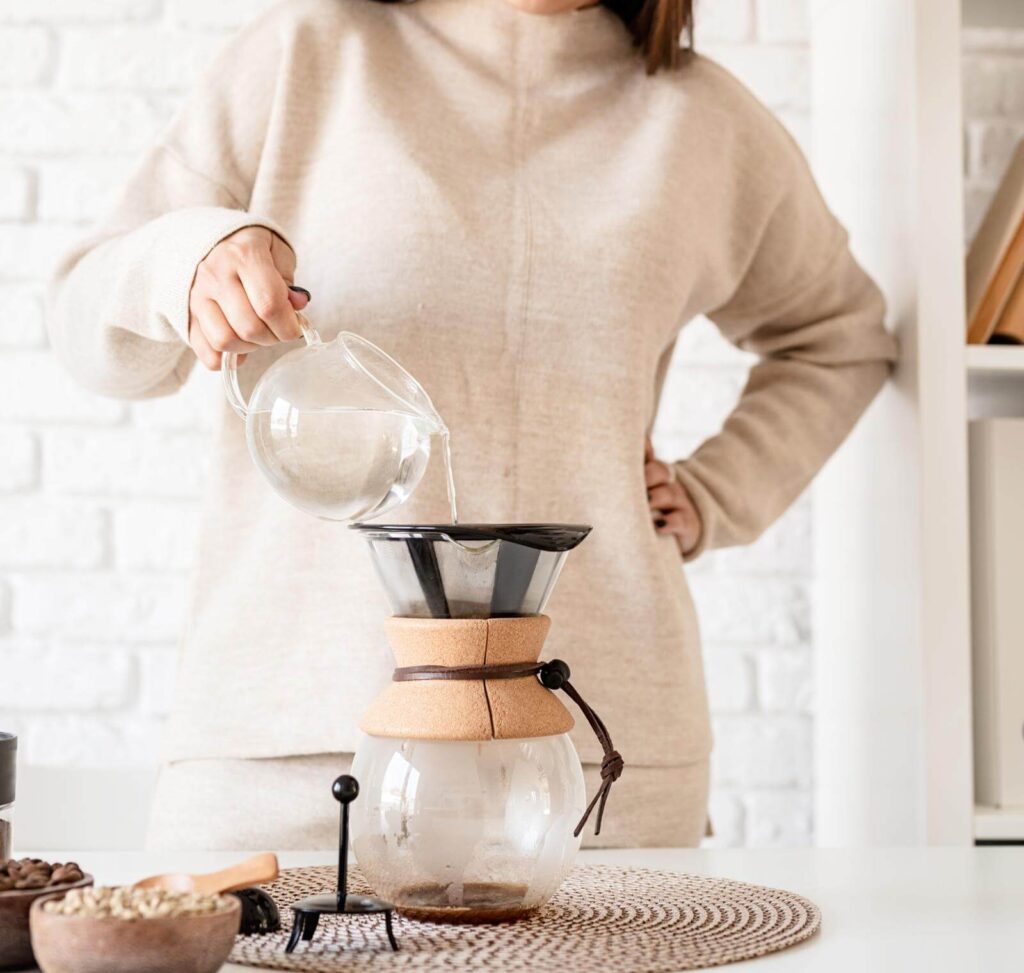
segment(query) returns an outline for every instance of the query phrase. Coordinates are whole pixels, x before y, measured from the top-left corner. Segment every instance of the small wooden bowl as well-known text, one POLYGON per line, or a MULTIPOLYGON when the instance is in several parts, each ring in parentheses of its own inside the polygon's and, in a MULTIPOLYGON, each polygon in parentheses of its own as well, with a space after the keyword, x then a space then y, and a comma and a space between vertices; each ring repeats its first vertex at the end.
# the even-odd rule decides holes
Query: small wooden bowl
POLYGON ((31 940, 36 960, 43 973, 215 973, 227 960, 240 926, 241 904, 232 897, 230 908, 206 915, 125 920, 107 917, 70 916, 45 912, 42 907, 46 899, 39 899, 30 911, 31 940))
POLYGON ((35 901, 43 897, 58 898, 71 889, 93 885, 93 877, 87 874, 77 882, 37 889, 11 890, 0 893, 0 969, 21 969, 34 966, 33 952, 30 939, 29 920, 30 908, 35 901))

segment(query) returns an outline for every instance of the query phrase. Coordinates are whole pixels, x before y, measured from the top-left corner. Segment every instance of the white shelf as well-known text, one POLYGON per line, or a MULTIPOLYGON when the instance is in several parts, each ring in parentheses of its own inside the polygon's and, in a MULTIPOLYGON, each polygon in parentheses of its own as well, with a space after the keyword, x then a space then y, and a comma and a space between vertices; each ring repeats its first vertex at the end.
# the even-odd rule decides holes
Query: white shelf
POLYGON ((977 805, 974 812, 974 831, 976 840, 1024 840, 1024 807, 999 808, 977 805))
POLYGON ((1024 346, 992 345, 970 345, 965 348, 968 373, 972 376, 1017 373, 1024 377, 1024 346))
POLYGON ((999 418, 1024 418, 1024 346, 990 345, 971 345, 964 348, 964 358, 968 380, 968 419, 999 418))
MULTIPOLYGON (((829 645, 816 667, 815 784, 817 839, 825 845, 904 844, 969 845, 975 840, 1024 840, 1024 812, 975 808, 973 786, 967 420, 991 417, 1024 418, 1024 346, 965 346, 961 0, 913 0, 903 3, 810 0, 815 171, 831 207, 850 230, 858 257, 886 292, 902 350, 900 369, 816 484, 814 535, 816 558, 814 628, 818 642, 829 645), (886 673, 882 703, 874 673, 886 673)), ((1017 8, 1022 0, 1000 0, 1017 8)))
POLYGON ((972 772, 967 464, 967 389, 964 347, 963 196, 960 0, 911 0, 905 3, 811 0, 815 172, 831 207, 850 231, 856 254, 884 290, 902 350, 901 368, 817 482, 814 509, 815 584, 814 631, 819 644, 830 646, 816 664, 815 775, 816 838, 825 845, 971 844, 974 838, 972 772), (885 672, 883 696, 875 675, 885 672))

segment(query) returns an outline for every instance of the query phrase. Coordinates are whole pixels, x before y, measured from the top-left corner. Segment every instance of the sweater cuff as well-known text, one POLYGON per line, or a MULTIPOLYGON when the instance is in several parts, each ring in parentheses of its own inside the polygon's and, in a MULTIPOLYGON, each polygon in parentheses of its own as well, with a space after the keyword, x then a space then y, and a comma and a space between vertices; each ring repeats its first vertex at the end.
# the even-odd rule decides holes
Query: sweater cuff
POLYGON ((282 229, 275 222, 238 210, 214 207, 193 207, 174 211, 161 217, 164 244, 159 265, 155 271, 161 281, 157 291, 163 298, 163 311, 167 320, 184 342, 188 344, 189 314, 189 297, 198 266, 218 243, 239 230, 249 227, 265 227, 291 245, 282 229))
POLYGON ((717 507, 709 492, 688 467, 686 460, 671 464, 677 481, 683 486, 696 508, 701 520, 701 533, 697 544, 687 552, 680 549, 684 561, 688 563, 693 561, 708 549, 712 549, 714 545, 712 541, 717 513, 717 507))

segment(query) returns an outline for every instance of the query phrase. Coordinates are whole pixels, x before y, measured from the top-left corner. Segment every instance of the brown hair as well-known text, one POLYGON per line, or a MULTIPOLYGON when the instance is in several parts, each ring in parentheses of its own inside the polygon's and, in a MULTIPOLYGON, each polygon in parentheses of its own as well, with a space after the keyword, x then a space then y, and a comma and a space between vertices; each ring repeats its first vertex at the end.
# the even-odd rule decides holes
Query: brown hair
POLYGON ((602 0, 603 4, 618 15, 624 22, 632 34, 641 52, 648 74, 653 74, 661 68, 671 69, 677 68, 686 62, 693 53, 693 35, 694 31, 693 0, 602 0), (684 34, 686 39, 685 48, 681 43, 684 34))

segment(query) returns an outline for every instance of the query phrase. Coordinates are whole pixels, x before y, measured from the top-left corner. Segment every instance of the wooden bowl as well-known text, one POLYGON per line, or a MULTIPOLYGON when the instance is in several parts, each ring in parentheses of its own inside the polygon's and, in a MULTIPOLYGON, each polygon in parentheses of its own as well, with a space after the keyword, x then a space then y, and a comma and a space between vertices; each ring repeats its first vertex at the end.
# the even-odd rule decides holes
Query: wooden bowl
POLYGON ((93 877, 87 874, 77 882, 37 889, 11 890, 0 893, 0 969, 19 969, 34 966, 29 927, 29 914, 31 905, 41 897, 59 897, 69 890, 92 885, 93 877))
POLYGON ((46 899, 40 898, 30 910, 31 939, 36 960, 43 973, 215 973, 227 960, 240 926, 241 903, 230 896, 230 907, 208 915, 136 919, 129 920, 107 917, 70 916, 45 912, 42 907, 46 899))

